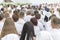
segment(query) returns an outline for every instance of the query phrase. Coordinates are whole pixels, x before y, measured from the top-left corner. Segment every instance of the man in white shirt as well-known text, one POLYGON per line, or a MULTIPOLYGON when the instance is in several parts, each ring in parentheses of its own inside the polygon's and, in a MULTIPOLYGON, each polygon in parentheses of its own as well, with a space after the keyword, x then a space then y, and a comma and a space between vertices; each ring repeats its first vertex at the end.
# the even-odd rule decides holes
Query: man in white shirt
POLYGON ((32 19, 31 12, 30 11, 27 11, 26 15, 27 14, 24 18, 24 20, 27 21, 25 22, 30 21, 31 17, 32 19))
POLYGON ((36 39, 39 40, 60 40, 60 19, 56 18, 54 18, 51 22, 52 27, 53 29, 52 30, 48 32, 49 31, 42 31, 37 35, 36 39))

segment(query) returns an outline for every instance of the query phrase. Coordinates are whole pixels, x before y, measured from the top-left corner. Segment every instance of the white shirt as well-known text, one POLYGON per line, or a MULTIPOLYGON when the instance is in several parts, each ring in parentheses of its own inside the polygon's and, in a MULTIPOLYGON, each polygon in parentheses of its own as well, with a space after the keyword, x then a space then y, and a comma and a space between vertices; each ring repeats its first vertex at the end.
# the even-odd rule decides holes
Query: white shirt
POLYGON ((45 27, 47 31, 51 31, 52 29, 51 20, 47 22, 46 21, 45 27))
POLYGON ((50 32, 53 39, 56 40, 60 40, 60 29, 52 29, 50 32))
POLYGON ((0 39, 3 40, 19 40, 19 36, 15 34, 9 34, 7 35, 0 39))
POLYGON ((28 16, 25 16, 24 20, 27 22, 28 20, 29 22, 32 17, 31 15, 26 15, 28 16))
POLYGON ((38 25, 37 26, 39 27, 40 31, 44 30, 43 24, 42 23, 38 21, 38 25))
POLYGON ((39 26, 34 26, 34 31, 36 36, 40 31, 40 30, 39 26))
POLYGON ((38 35, 36 36, 36 40, 53 40, 53 39, 48 31, 40 31, 38 35))
POLYGON ((20 18, 16 23, 15 21, 15 25, 18 33, 21 34, 25 21, 24 20, 20 18))

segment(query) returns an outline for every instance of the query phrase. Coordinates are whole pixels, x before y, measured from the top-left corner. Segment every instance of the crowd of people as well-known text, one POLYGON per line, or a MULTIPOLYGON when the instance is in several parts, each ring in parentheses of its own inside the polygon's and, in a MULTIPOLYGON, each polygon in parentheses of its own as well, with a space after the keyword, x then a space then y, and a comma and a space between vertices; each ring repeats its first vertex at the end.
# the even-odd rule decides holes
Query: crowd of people
POLYGON ((8 5, 10 4, 6 5, 0 6, 0 40, 60 40, 60 5, 58 4, 47 4, 33 5, 17 5, 19 6, 13 5, 8 5))

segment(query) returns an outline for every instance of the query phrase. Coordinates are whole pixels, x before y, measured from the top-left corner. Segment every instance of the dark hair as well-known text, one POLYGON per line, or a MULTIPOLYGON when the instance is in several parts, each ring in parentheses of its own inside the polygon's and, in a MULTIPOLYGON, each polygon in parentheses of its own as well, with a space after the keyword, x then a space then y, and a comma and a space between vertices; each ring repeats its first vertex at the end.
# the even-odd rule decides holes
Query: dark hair
POLYGON ((20 10, 16 10, 18 9, 14 10, 15 11, 12 13, 17 14, 21 11, 20 10))
POLYGON ((23 28, 20 40, 24 40, 26 36, 26 39, 27 40, 31 40, 32 39, 33 40, 33 37, 35 37, 34 28, 32 23, 30 22, 26 22, 23 27, 23 28), (26 35, 26 33, 27 34, 27 38, 26 35))
POLYGON ((38 11, 34 11, 34 13, 35 15, 39 13, 38 11))
POLYGON ((49 21, 47 16, 45 15, 44 21, 47 22, 49 21))
POLYGON ((1 8, 1 11, 4 11, 4 8, 1 8))
POLYGON ((12 17, 15 23, 16 22, 19 20, 19 16, 15 14, 12 16, 12 17))
POLYGON ((2 15, 4 14, 0 14, 0 22, 2 20, 4 16, 2 15))
POLYGON ((30 20, 33 24, 33 25, 37 26, 38 22, 36 18, 31 18, 31 20, 30 20))
POLYGON ((27 11, 27 15, 30 15, 31 13, 31 11, 27 11))
POLYGON ((9 7, 9 4, 6 6, 9 7))
POLYGON ((35 17, 36 19, 40 19, 41 17, 41 15, 40 14, 36 14, 35 17))

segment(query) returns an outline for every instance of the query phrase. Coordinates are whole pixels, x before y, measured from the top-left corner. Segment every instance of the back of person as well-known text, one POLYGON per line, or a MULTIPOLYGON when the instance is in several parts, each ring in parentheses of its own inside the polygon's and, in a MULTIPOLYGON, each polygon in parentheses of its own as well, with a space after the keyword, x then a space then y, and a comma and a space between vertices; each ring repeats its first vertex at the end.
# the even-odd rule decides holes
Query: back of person
POLYGON ((19 36, 16 34, 9 34, 5 36, 0 40, 19 40, 19 36))
POLYGON ((33 40, 33 37, 35 37, 34 30, 33 26, 31 22, 26 22, 23 27, 23 28, 20 40, 26 40, 24 39, 29 40, 33 40))
POLYGON ((1 36, 1 40, 3 38, 9 34, 14 34, 18 35, 18 34, 15 27, 13 20, 11 18, 7 18, 5 21, 5 22, 2 29, 1 36))
POLYGON ((54 40, 60 40, 60 29, 53 29, 50 33, 53 39, 54 40))
POLYGON ((32 11, 27 11, 27 13, 25 14, 27 14, 24 18, 24 20, 27 21, 25 22, 30 21, 31 17, 32 19, 31 12, 32 11))
POLYGON ((51 21, 52 29, 53 30, 49 31, 53 39, 54 40, 60 40, 60 19, 59 18, 55 18, 51 21))
POLYGON ((23 28, 24 22, 25 24, 24 18, 24 14, 25 13, 21 12, 19 14, 19 19, 16 23, 15 21, 15 25, 19 34, 21 34, 23 28))
POLYGON ((36 37, 36 40, 53 40, 52 36, 51 35, 48 31, 40 31, 36 37))

